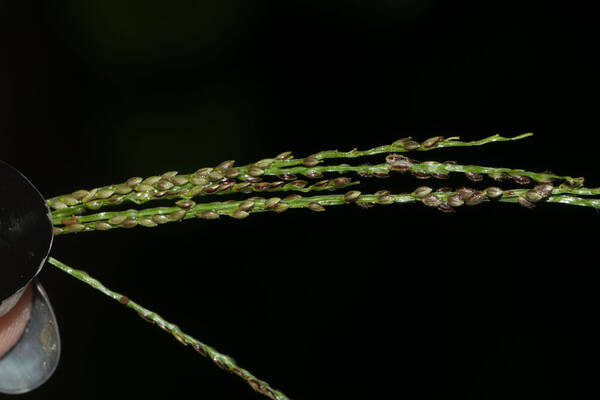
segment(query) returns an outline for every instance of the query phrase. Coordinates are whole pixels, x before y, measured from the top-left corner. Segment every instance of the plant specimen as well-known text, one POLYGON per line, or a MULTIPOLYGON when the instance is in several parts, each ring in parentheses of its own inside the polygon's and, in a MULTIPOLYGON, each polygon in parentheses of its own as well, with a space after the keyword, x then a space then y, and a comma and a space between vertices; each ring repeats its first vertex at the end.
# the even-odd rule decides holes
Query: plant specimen
MULTIPOLYGON (((324 212, 328 207, 352 204, 365 208, 404 203, 418 203, 444 213, 453 213, 461 206, 475 206, 485 202, 514 203, 531 210, 542 202, 600 208, 600 201, 592 196, 600 194, 600 188, 585 188, 583 178, 510 168, 460 164, 456 162, 420 161, 405 156, 408 152, 423 153, 435 149, 478 146, 495 142, 519 140, 533 135, 527 133, 510 138, 494 135, 477 141, 463 142, 457 137, 434 137, 418 142, 409 137, 390 144, 366 150, 324 151, 296 159, 289 151, 244 166, 236 166, 234 161, 225 161, 214 167, 202 167, 193 173, 183 174, 172 171, 149 177, 132 177, 123 182, 90 189, 82 189, 48 199, 54 236, 115 229, 150 228, 191 219, 213 220, 225 217, 244 219, 256 213, 268 212, 281 213, 298 207, 317 212, 324 212), (449 178, 451 174, 463 174, 472 183, 468 186, 456 188, 435 185, 418 185, 410 192, 394 193, 384 188, 370 193, 362 193, 357 178, 390 178, 396 175, 412 175, 415 179, 439 182, 449 178), (380 157, 380 162, 373 164, 351 162, 369 156, 380 157), (202 201, 206 196, 228 195, 233 198, 221 201, 202 201), (170 205, 151 207, 152 203, 161 201, 170 205), (491 179, 495 184, 486 185, 491 179)), ((241 377, 256 391, 272 399, 288 399, 283 393, 241 367, 230 357, 184 332, 177 326, 120 293, 111 290, 85 272, 75 269, 52 257, 48 257, 49 263, 137 312, 140 317, 168 332, 178 341, 210 359, 218 366, 241 377)))

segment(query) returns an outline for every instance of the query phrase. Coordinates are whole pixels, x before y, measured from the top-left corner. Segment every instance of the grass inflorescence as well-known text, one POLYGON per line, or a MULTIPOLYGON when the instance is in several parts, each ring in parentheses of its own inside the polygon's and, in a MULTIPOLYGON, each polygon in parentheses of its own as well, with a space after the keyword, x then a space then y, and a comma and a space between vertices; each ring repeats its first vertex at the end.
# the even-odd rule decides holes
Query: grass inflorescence
MULTIPOLYGON (((356 149, 345 152, 334 150, 323 151, 297 159, 289 151, 239 167, 231 159, 213 167, 203 167, 191 174, 180 174, 174 170, 146 178, 132 177, 120 183, 91 189, 82 189, 46 200, 53 211, 54 235, 137 227, 154 228, 164 224, 193 219, 216 220, 222 217, 240 220, 261 212, 282 213, 292 209, 304 209, 314 212, 324 212, 328 207, 354 204, 363 208, 408 203, 417 203, 444 213, 454 213, 457 208, 475 206, 485 202, 514 203, 531 210, 542 202, 600 208, 600 199, 592 197, 600 194, 600 188, 585 188, 583 178, 510 168, 460 164, 452 161, 419 161, 405 156, 406 152, 424 152, 435 149, 477 146, 495 142, 520 140, 533 134, 527 133, 510 138, 494 135, 477 141, 463 142, 457 137, 446 138, 437 136, 418 142, 408 136, 390 144, 360 151, 356 149), (411 192, 394 193, 384 188, 371 193, 362 193, 357 178, 391 178, 395 175, 409 175, 418 180, 446 180, 452 174, 462 174, 473 183, 489 180, 492 184, 483 189, 467 186, 456 188, 417 184, 411 192), (347 164, 353 159, 382 155, 379 164, 347 164), (233 198, 220 201, 209 201, 209 196, 226 195, 233 198), (118 210, 115 206, 128 204, 133 208, 118 210), (168 206, 149 206, 159 201, 168 206)), ((90 276, 51 258, 50 263, 136 311, 146 320, 169 332, 183 344, 190 345, 203 355, 209 357, 219 366, 240 376, 257 391, 273 399, 288 399, 283 394, 236 365, 233 360, 181 331, 178 327, 120 294, 112 291, 90 276)))

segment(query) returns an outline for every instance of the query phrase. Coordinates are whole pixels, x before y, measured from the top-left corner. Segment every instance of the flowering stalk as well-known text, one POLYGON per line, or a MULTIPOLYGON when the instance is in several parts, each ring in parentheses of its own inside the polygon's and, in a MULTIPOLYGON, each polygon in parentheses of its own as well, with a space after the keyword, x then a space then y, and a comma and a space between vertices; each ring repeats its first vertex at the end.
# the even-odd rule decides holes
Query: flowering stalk
POLYGON ((294 194, 282 198, 276 197, 267 198, 253 197, 245 200, 203 203, 197 204, 190 200, 180 200, 172 207, 160 207, 138 210, 132 209, 123 211, 105 212, 81 216, 72 216, 69 220, 54 218, 55 234, 75 233, 84 231, 105 230, 116 228, 132 228, 138 226, 155 227, 161 224, 195 218, 206 219, 216 219, 223 215, 238 219, 244 219, 251 213, 270 211, 279 213, 291 208, 306 208, 313 211, 325 211, 325 206, 331 206, 355 203, 360 206, 367 207, 377 204, 387 205, 397 203, 421 202, 426 205, 447 212, 453 212, 455 207, 463 205, 476 205, 486 201, 517 203, 529 208, 542 201, 599 208, 600 200, 578 197, 582 195, 600 195, 600 188, 575 188, 565 185, 555 188, 549 184, 541 184, 531 189, 526 188, 503 190, 497 187, 489 187, 483 190, 464 188, 454 191, 443 188, 435 192, 431 187, 420 186, 411 193, 392 194, 384 189, 373 194, 364 194, 355 190, 342 194, 319 195, 307 197, 294 194))
POLYGON ((323 151, 301 159, 292 158, 292 152, 284 152, 271 159, 264 159, 249 165, 234 167, 234 161, 230 160, 223 162, 214 168, 202 168, 192 174, 180 175, 175 170, 147 178, 133 177, 122 183, 86 190, 78 190, 70 194, 58 196, 48 199, 49 206, 54 209, 56 216, 64 217, 90 210, 97 210, 106 206, 121 204, 126 201, 140 205, 152 200, 169 199, 188 199, 211 194, 222 194, 282 191, 296 190, 304 192, 339 188, 346 184, 345 179, 320 181, 313 185, 308 186, 308 182, 296 179, 299 174, 311 179, 321 178, 325 172, 354 172, 360 175, 386 177, 391 170, 402 171, 409 170, 418 178, 434 177, 444 178, 451 172, 461 172, 476 180, 480 174, 487 174, 493 177, 509 177, 518 181, 532 179, 539 182, 555 179, 565 179, 571 182, 576 178, 545 173, 537 173, 521 170, 472 166, 463 166, 452 163, 420 162, 402 157, 410 167, 389 164, 352 166, 345 164, 329 166, 319 166, 322 160, 330 158, 354 158, 385 153, 416 151, 426 151, 439 148, 482 145, 492 142, 518 140, 532 135, 530 132, 510 138, 494 135, 477 141, 463 142, 456 137, 446 138, 437 136, 418 143, 410 138, 400 139, 392 144, 361 151, 354 149, 345 153, 335 150, 323 151), (264 176, 275 176, 280 180, 272 182, 263 181, 264 176))
MULTIPOLYGON (((247 218, 250 214, 269 211, 280 213, 289 209, 304 208, 317 212, 325 211, 325 207, 352 204, 367 208, 377 204, 384 205, 420 202, 424 205, 449 214, 462 205, 472 206, 487 202, 515 203, 530 209, 543 202, 600 208, 600 199, 587 197, 600 195, 600 188, 583 187, 583 179, 546 172, 539 173, 520 169, 500 168, 472 165, 461 165, 454 162, 417 161, 400 154, 411 151, 427 151, 440 148, 474 146, 501 141, 518 140, 533 135, 527 133, 510 138, 494 135, 477 141, 463 142, 456 137, 445 138, 437 136, 419 143, 409 138, 401 139, 391 144, 361 151, 355 149, 345 152, 334 150, 320 152, 304 158, 294 159, 290 151, 244 166, 234 167, 234 161, 226 161, 213 168, 202 168, 192 174, 180 175, 174 171, 146 178, 134 177, 123 183, 87 190, 82 190, 49 199, 48 203, 53 209, 52 215, 55 235, 118 228, 151 227, 187 219, 216 219, 223 215, 238 219, 247 218), (360 184, 350 178, 341 176, 311 183, 297 177, 302 176, 312 180, 321 179, 325 173, 355 173, 362 177, 389 177, 393 172, 408 173, 419 179, 447 179, 451 173, 461 173, 474 182, 482 181, 486 176, 497 181, 511 180, 521 187, 506 190, 493 186, 481 190, 467 187, 456 189, 421 186, 409 193, 392 194, 386 189, 370 194, 364 194, 357 190, 350 190, 343 194, 316 194, 323 191, 333 191, 360 184), (241 194, 294 191, 311 195, 290 194, 280 197, 264 197, 254 196, 236 200, 197 202, 204 196, 215 194, 241 194), (349 159, 386 153, 385 163, 372 165, 322 164, 326 159, 349 159), (129 202, 140 206, 154 200, 173 200, 172 206, 112 211, 104 211, 99 209, 129 202), (535 187, 526 188, 532 181, 536 183, 535 187)), ((208 356, 220 367, 239 375, 257 391, 273 399, 288 399, 284 395, 236 365, 232 359, 182 332, 178 327, 120 294, 110 290, 84 272, 73 269, 53 258, 48 258, 51 264, 87 283, 128 307, 138 312, 141 317, 169 332, 184 345, 190 345, 202 354, 208 356)))
POLYGON ((126 296, 111 290, 106 287, 100 282, 89 275, 84 271, 75 269, 50 256, 48 262, 59 269, 87 284, 123 305, 136 311, 141 318, 156 325, 163 330, 172 334, 174 338, 184 345, 189 345, 202 355, 208 357, 218 366, 223 369, 234 373, 243 379, 256 391, 274 400, 289 400, 289 398, 279 391, 274 389, 266 382, 257 378, 248 371, 238 366, 232 358, 219 352, 212 347, 205 344, 185 333, 176 325, 166 320, 154 312, 147 309, 131 300, 126 296))

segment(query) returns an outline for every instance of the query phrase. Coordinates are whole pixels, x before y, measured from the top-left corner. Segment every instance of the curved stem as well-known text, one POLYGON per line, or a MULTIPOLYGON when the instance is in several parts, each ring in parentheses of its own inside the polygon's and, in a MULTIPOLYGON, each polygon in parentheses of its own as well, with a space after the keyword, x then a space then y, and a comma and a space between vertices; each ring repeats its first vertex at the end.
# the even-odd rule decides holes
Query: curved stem
POLYGON ((189 345, 202 355, 208 357, 218 366, 241 377, 256 391, 274 400, 290 400, 283 393, 273 388, 266 382, 257 378, 248 371, 238 366, 232 358, 219 352, 212 347, 205 344, 185 333, 176 325, 166 320, 161 316, 129 299, 128 297, 109 289, 100 282, 88 274, 84 271, 75 269, 52 257, 48 257, 48 262, 52 265, 72 276, 87 284, 123 305, 137 312, 140 317, 147 321, 156 325, 163 330, 171 334, 177 340, 184 345, 189 345))

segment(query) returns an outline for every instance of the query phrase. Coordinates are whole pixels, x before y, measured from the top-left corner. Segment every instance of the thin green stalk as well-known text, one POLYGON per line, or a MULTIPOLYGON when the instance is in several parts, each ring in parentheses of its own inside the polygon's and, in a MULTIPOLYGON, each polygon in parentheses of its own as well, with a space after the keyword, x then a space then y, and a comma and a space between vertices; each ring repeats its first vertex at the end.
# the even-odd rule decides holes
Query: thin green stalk
MULTIPOLYGON (((434 137, 418 143, 409 138, 400 139, 392 144, 361 151, 354 149, 345 153, 335 150, 323 151, 301 159, 292 158, 291 152, 284 152, 272 159, 264 159, 252 164, 234 168, 234 161, 226 161, 214 168, 202 168, 192 174, 180 175, 175 171, 170 171, 163 174, 146 178, 132 177, 125 182, 87 190, 78 190, 72 193, 54 197, 47 200, 50 207, 59 212, 64 217, 83 212, 87 209, 96 210, 109 205, 116 205, 129 201, 139 205, 151 200, 160 199, 189 198, 214 193, 221 194, 241 192, 246 193, 252 192, 298 190, 307 185, 304 181, 296 181, 293 175, 298 173, 311 178, 318 178, 325 172, 343 172, 347 171, 360 172, 368 168, 364 166, 358 167, 341 166, 327 167, 316 167, 322 160, 330 158, 352 158, 385 153, 416 151, 428 151, 438 148, 476 146, 494 142, 518 140, 532 135, 531 132, 510 138, 494 135, 480 140, 467 142, 458 141, 458 137, 444 138, 440 136, 434 137), (278 176, 282 181, 266 183, 261 181, 264 174, 278 176), (296 170, 289 167, 304 165, 296 170)), ((437 173, 433 170, 443 168, 421 163, 415 166, 414 173, 437 173)), ((382 167, 375 166, 364 173, 377 174, 382 167)), ((520 170, 509 170, 516 174, 524 172, 520 170)), ((558 177, 562 179, 573 179, 569 177, 558 177)), ((300 191, 317 190, 314 188, 300 191)), ((532 173, 534 177, 542 175, 532 173)))
MULTIPOLYGON (((504 137, 497 134, 475 141, 464 142, 459 140, 459 137, 452 137, 446 138, 439 136, 429 138, 420 143, 415 141, 410 137, 400 139, 389 145, 384 145, 361 151, 356 149, 351 150, 347 152, 342 152, 335 150, 322 151, 309 157, 319 160, 331 158, 353 158, 388 153, 392 153, 396 152, 400 153, 412 151, 428 151, 436 149, 454 147, 469 147, 478 146, 495 142, 512 141, 519 140, 533 135, 533 133, 529 132, 512 137, 504 137)), ((306 159, 288 159, 274 163, 273 167, 282 167, 298 165, 306 162, 306 159)))
MULTIPOLYGON (((578 184, 580 178, 575 178, 568 176, 563 176, 550 173, 540 173, 528 171, 521 169, 501 168, 472 165, 462 165, 454 163, 442 163, 434 161, 430 161, 420 162, 412 160, 404 160, 402 171, 409 171, 416 174, 425 174, 419 176, 423 178, 430 176, 441 178, 446 178, 449 173, 464 173, 473 176, 472 174, 483 175, 487 175, 495 179, 521 178, 526 177, 537 182, 548 182, 554 180, 564 180, 572 184, 578 184)), ((384 164, 352 166, 348 165, 328 165, 309 167, 302 166, 286 168, 267 168, 264 172, 265 175, 279 175, 285 172, 311 177, 316 174, 330 173, 332 172, 341 173, 354 172, 364 176, 383 176, 394 171, 395 164, 391 163, 384 164)))
MULTIPOLYGON (((344 177, 322 180, 309 185, 308 181, 295 179, 290 182, 279 181, 273 182, 240 182, 230 179, 196 185, 189 183, 182 186, 174 186, 168 191, 160 190, 150 185, 146 185, 126 194, 112 194, 107 198, 95 198, 87 202, 76 204, 70 206, 66 205, 65 200, 72 204, 69 197, 59 197, 60 200, 49 200, 50 205, 62 204, 52 213, 55 218, 67 218, 73 215, 89 210, 97 210, 109 206, 116 206, 128 201, 141 205, 153 200, 190 199, 211 194, 221 195, 239 193, 294 191, 305 193, 309 192, 330 191, 359 184, 359 182, 344 177)), ((119 187, 110 187, 104 190, 115 192, 119 187)))
POLYGON ((266 382, 257 378, 248 371, 238 366, 232 358, 219 352, 212 347, 205 344, 185 333, 176 325, 166 320, 159 315, 134 302, 126 296, 111 290, 106 287, 100 282, 92 277, 84 271, 75 269, 52 257, 48 257, 48 262, 52 265, 72 276, 87 284, 123 305, 136 311, 140 317, 147 321, 156 325, 163 330, 172 334, 174 338, 184 345, 189 345, 202 355, 208 357, 219 367, 235 374, 239 376, 243 379, 256 391, 274 400, 289 400, 289 398, 279 391, 274 389, 266 382))
POLYGON ((532 188, 525 188, 502 190, 496 187, 490 187, 483 190, 464 188, 454 191, 433 191, 431 187, 422 186, 410 193, 392 194, 385 190, 372 194, 363 194, 358 191, 350 191, 344 194, 334 194, 305 197, 298 195, 290 195, 282 199, 277 197, 268 198, 256 197, 238 201, 214 202, 197 204, 189 200, 179 201, 176 206, 150 208, 139 210, 132 209, 123 211, 105 212, 74 217, 71 221, 66 221, 55 218, 55 235, 97 230, 108 230, 116 228, 132 228, 139 225, 146 227, 155 227, 161 224, 195 218, 206 219, 216 219, 223 215, 238 219, 246 218, 252 213, 271 211, 279 213, 294 208, 305 208, 315 211, 324 211, 326 206, 331 206, 355 203, 364 207, 376 204, 386 204, 419 202, 446 212, 453 212, 454 208, 463 205, 477 205, 484 201, 517 202, 532 209, 536 203, 543 201, 592 207, 597 209, 599 200, 582 198, 577 195, 591 195, 600 194, 600 188, 576 188, 565 186, 554 188, 548 184, 542 184, 532 188))

